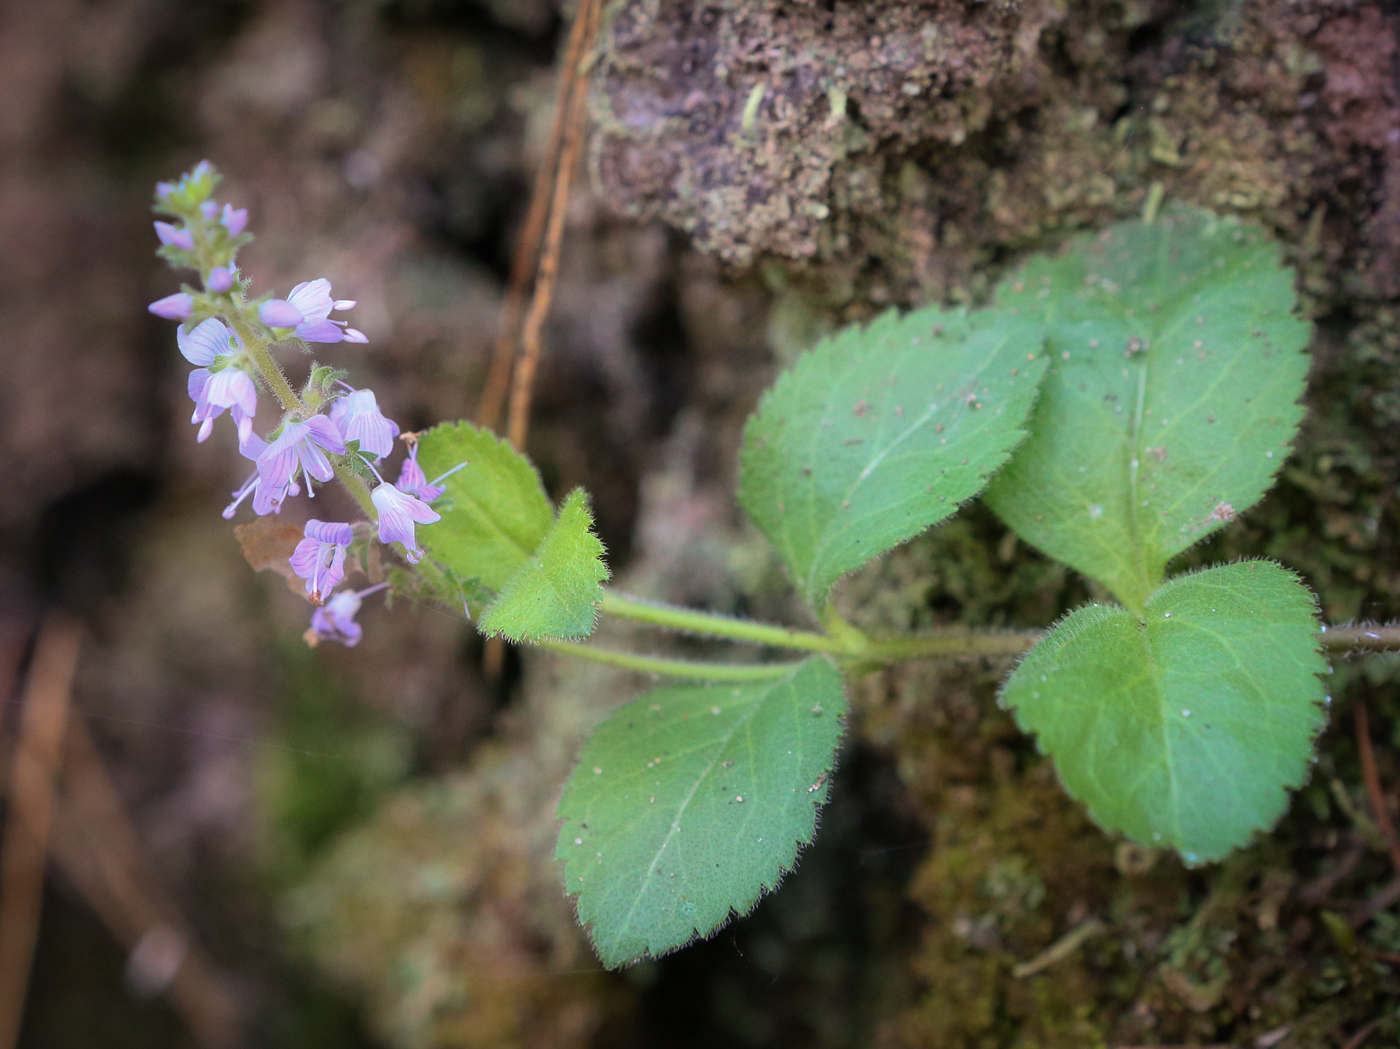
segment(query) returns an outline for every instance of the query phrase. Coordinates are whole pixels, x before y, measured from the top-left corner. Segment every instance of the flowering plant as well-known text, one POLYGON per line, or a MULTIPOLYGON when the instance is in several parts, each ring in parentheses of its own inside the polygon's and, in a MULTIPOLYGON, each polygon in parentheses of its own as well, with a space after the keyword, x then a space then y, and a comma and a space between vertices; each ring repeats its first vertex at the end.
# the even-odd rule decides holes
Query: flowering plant
POLYGON ((1181 208, 1072 240, 1061 257, 1033 257, 1004 281, 985 310, 930 307, 850 327, 806 353, 767 393, 746 429, 738 500, 775 548, 820 631, 764 624, 638 600, 604 588, 608 573, 582 490, 553 506, 531 461, 496 435, 462 421, 407 435, 337 369, 317 364, 298 392, 272 356, 278 344, 365 342, 365 336, 329 314, 353 308, 322 279, 299 284, 286 298, 251 299, 236 264, 247 213, 211 200, 218 176, 206 162, 157 192, 159 252, 174 265, 197 269, 202 282, 152 304, 151 311, 181 323, 176 346, 195 367, 189 384, 200 441, 226 411, 255 470, 224 513, 278 514, 289 499, 336 479, 357 501, 364 522, 308 521, 286 565, 316 606, 307 640, 357 644, 361 601, 380 590, 460 606, 483 633, 686 683, 653 690, 621 708, 590 738, 560 803, 559 861, 601 959, 613 966, 669 951, 745 912, 794 864, 829 790, 846 707, 843 676, 904 659, 1026 656, 1005 680, 1000 699, 1052 757, 1064 784, 1106 831, 1178 852, 1188 864, 1216 861, 1272 826, 1305 776, 1326 711, 1324 650, 1392 645, 1394 633, 1320 627, 1313 596, 1298 577, 1273 561, 1251 560, 1168 577, 1173 558, 1246 511, 1272 486, 1301 422, 1310 325, 1297 315, 1292 273, 1259 228, 1181 208), (1073 611, 1048 632, 978 632, 956 627, 910 637, 873 638, 837 616, 829 597, 837 580, 944 519, 978 494, 1020 538, 1094 580, 1106 601, 1073 611), (583 644, 600 612, 658 627, 804 654, 800 661, 698 663, 583 644), (260 391, 271 393, 281 416, 268 434, 254 432, 260 391), (393 483, 382 476, 396 437, 409 446, 393 483), (368 577, 364 589, 340 588, 352 566, 368 577))
MULTIPOLYGON (((255 515, 278 513, 289 496, 315 496, 315 484, 338 480, 363 508, 382 545, 398 544, 410 564, 421 558, 414 527, 441 519, 429 505, 444 489, 426 483, 412 446, 396 484, 385 481, 379 468, 390 455, 401 428, 381 413, 372 390, 350 387, 337 369, 316 366, 303 390, 294 390, 271 350, 276 344, 367 342, 366 335, 329 314, 354 308, 356 301, 332 299, 330 282, 323 278, 297 284, 286 298, 247 298, 248 284, 237 269, 237 251, 253 239, 246 231, 247 211, 211 199, 220 177, 206 160, 176 182, 158 184, 154 211, 175 220, 154 222, 161 254, 172 266, 195 269, 201 276, 202 288, 189 287, 149 305, 150 312, 182 323, 176 334, 179 351, 194 366, 188 385, 200 442, 209 437, 216 419, 227 411, 236 424, 241 451, 256 467, 223 514, 232 519, 250 495, 255 515), (266 438, 253 432, 260 387, 274 396, 282 416, 266 438)), ((354 619, 364 596, 388 587, 383 580, 363 590, 332 593, 344 579, 347 555, 357 537, 351 523, 312 520, 289 560, 289 568, 306 582, 306 595, 316 606, 307 641, 331 640, 354 646, 362 634, 354 619)), ((417 435, 402 435, 412 445, 417 435)))

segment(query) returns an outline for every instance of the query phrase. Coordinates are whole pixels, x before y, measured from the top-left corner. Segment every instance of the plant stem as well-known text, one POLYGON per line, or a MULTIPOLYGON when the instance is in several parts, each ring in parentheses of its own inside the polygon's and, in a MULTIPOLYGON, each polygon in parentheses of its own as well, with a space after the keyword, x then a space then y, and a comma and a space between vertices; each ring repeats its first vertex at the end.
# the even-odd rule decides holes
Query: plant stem
POLYGON ((996 631, 972 632, 963 630, 905 638, 870 639, 863 651, 851 654, 879 662, 893 662, 921 658, 1012 657, 1022 654, 1045 637, 1045 631, 996 631))
POLYGON ((1354 626, 1336 627, 1325 626, 1320 636, 1323 648, 1328 651, 1336 652, 1361 651, 1387 651, 1400 649, 1400 625, 1359 627, 1354 626))
POLYGON ((265 341, 255 335, 247 323, 240 309, 235 308, 227 311, 224 316, 238 337, 244 349, 253 360, 269 387, 287 412, 302 413, 307 409, 289 383, 265 341))
POLYGON ((604 591, 601 608, 604 613, 680 632, 719 637, 756 644, 841 655, 856 654, 849 645, 827 635, 685 609, 626 596, 613 591, 604 591))
POLYGON ((337 478, 346 490, 357 502, 372 524, 378 524, 378 513, 371 497, 370 489, 363 478, 344 465, 336 464, 333 467, 337 478))
POLYGON ((780 678, 792 672, 795 663, 748 664, 706 663, 648 656, 586 644, 554 640, 541 640, 534 643, 536 647, 589 661, 644 673, 702 681, 756 681, 780 678))

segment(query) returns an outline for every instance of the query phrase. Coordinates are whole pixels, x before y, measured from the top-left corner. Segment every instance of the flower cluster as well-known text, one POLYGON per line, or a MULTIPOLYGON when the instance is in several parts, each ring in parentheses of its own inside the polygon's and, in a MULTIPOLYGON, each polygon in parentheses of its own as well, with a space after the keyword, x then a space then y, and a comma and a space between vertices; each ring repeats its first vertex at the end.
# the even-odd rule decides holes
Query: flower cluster
MULTIPOLYGON (((354 308, 356 301, 332 299, 330 281, 323 278, 297 284, 285 298, 247 298, 249 286, 235 265, 238 249, 253 239, 245 231, 247 211, 211 199, 220 177, 206 160, 174 183, 158 183, 154 210, 174 221, 155 221, 159 255, 176 267, 192 268, 200 273, 202 288, 186 287, 149 305, 151 313, 181 323, 175 339, 180 353, 194 368, 187 383, 199 442, 208 439, 218 418, 227 412, 235 424, 241 452, 256 468, 223 513, 229 520, 250 497, 254 514, 278 514, 288 497, 315 495, 315 484, 339 479, 365 510, 381 544, 400 544, 409 564, 418 564, 425 554, 416 542, 416 526, 441 520, 430 505, 445 489, 427 480, 417 461, 416 435, 402 435, 410 448, 395 484, 385 481, 378 466, 391 454, 401 428, 381 412, 373 391, 351 387, 332 368, 316 366, 302 391, 292 389, 271 351, 278 344, 368 342, 366 335, 329 314, 354 308), (254 432, 261 388, 275 395, 282 417, 266 438, 254 432)), ((334 590, 345 579, 347 558, 358 537, 353 524, 310 519, 289 564, 317 608, 306 638, 356 645, 362 633, 354 619, 364 597, 387 586, 386 582, 361 590, 334 590)))

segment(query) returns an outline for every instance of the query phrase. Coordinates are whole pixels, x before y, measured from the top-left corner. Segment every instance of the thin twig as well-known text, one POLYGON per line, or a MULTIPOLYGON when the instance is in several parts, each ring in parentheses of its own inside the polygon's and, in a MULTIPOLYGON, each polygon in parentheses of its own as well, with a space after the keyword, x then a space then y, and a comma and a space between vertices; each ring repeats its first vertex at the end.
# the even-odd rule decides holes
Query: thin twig
POLYGON ((14 757, 0 868, 0 1049, 12 1049, 18 1036, 40 920, 46 859, 54 801, 54 780, 67 725, 71 690, 80 644, 79 626, 56 613, 41 624, 31 666, 22 715, 19 741, 14 757))
POLYGON ((1400 901, 1400 876, 1396 876, 1384 887, 1374 894, 1348 917, 1348 924, 1354 929, 1359 929, 1368 923, 1379 914, 1389 909, 1400 901))
POLYGON ((1323 904, 1336 886, 1352 872, 1369 851, 1367 843, 1359 836, 1355 836, 1351 843, 1336 864, 1299 889, 1295 897, 1301 905, 1308 907, 1319 906, 1323 904))
POLYGON ((1400 876, 1400 838, 1389 816, 1376 764, 1369 727, 1368 711, 1364 698, 1357 696, 1354 705, 1355 733, 1364 778, 1377 825, 1385 842, 1395 873, 1400 876))
POLYGON ((531 199, 513 262, 510 279, 490 367, 476 417, 478 426, 494 430, 499 422, 509 386, 526 293, 538 268, 540 247, 565 134, 571 95, 578 83, 578 73, 589 36, 585 10, 581 8, 577 15, 568 41, 556 91, 554 117, 545 154, 536 173, 531 199))
POLYGON ((1108 926, 1097 918, 1091 918, 1082 922, 1033 959, 1012 968, 1012 976, 1017 979, 1024 979, 1043 971, 1070 956, 1087 940, 1106 931, 1108 926))
MULTIPOLYGON (((581 61, 565 72, 576 81, 571 93, 564 140, 555 179, 548 225, 545 235, 532 301, 522 328, 522 352, 515 369, 508 420, 508 438, 517 450, 523 450, 528 429, 533 387, 541 350, 541 333, 552 302, 569 194, 583 136, 586 114, 587 93, 581 61)), ((601 9, 601 0, 582 0, 577 18, 582 25, 582 33, 590 45, 597 26, 601 9)))

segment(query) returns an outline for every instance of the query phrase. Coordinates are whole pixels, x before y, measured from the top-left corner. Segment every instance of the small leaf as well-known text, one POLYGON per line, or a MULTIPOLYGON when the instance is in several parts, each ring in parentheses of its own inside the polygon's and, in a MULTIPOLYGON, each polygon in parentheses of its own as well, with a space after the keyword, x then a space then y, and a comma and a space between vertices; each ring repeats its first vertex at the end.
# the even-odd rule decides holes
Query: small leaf
POLYGON ((543 638, 580 638, 592 634, 602 596, 601 584, 610 574, 602 559, 603 545, 591 531, 593 521, 583 489, 575 489, 564 502, 558 518, 532 557, 508 582, 482 616, 480 626, 484 633, 502 635, 514 641, 534 641, 543 638))
POLYGON ((445 479, 446 493, 432 505, 442 516, 441 521, 418 528, 419 541, 432 557, 462 581, 475 580, 492 591, 500 591, 531 558, 553 524, 554 512, 533 464, 501 438, 462 422, 441 425, 420 436, 418 460, 429 481, 465 462, 466 466, 445 479))
POLYGON ((615 712, 590 738, 560 802, 558 816, 564 820, 555 857, 565 862, 566 891, 578 897, 578 911, 605 966, 614 967, 667 953, 713 931, 735 914, 743 915, 795 865, 798 846, 813 840, 817 809, 825 800, 845 707, 841 678, 823 657, 812 657, 782 679, 738 686, 679 686, 654 690, 615 712))
POLYGON ((742 505, 782 555, 804 600, 819 607, 836 579, 942 520, 977 493, 1025 434, 1023 427, 1047 361, 1040 355, 1043 327, 1039 310, 976 314, 931 307, 901 317, 892 310, 862 329, 854 326, 821 343, 778 380, 746 427, 739 497, 742 505))
POLYGON ((1179 209, 1148 225, 1134 221, 1072 241, 1062 258, 1035 258, 998 290, 997 307, 1023 309, 1043 303, 1051 322, 1046 345, 1052 363, 1026 439, 985 495, 990 506, 1028 543, 1107 585, 1128 607, 1137 609, 1162 579, 1167 561, 1257 502, 1288 455, 1303 410, 1298 404, 1305 383, 1310 325, 1294 315, 1293 275, 1258 227, 1179 209))
POLYGON ((1104 829, 1123 832, 1140 844, 1175 847, 1189 863, 1215 861, 1248 842, 1255 831, 1269 829, 1286 809, 1287 793, 1305 782, 1314 738, 1325 722, 1319 676, 1328 669, 1319 654, 1315 601, 1293 574, 1271 562, 1246 561, 1174 578, 1150 596, 1141 618, 1120 607, 1090 606, 1070 614, 1026 657, 1004 686, 1002 700, 1025 730, 1038 733, 1040 748, 1052 757, 1066 788, 1104 829))

